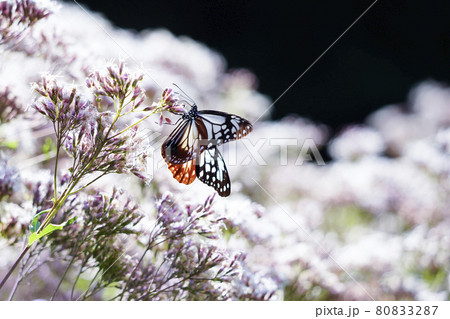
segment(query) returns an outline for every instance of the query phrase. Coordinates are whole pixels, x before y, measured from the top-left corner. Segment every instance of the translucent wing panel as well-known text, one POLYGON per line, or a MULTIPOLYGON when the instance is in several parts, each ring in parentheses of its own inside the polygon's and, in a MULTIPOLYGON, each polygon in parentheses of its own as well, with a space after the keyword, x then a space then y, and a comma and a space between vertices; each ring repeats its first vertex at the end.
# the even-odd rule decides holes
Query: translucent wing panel
POLYGON ((199 145, 200 140, 207 138, 207 133, 204 125, 198 125, 194 119, 184 119, 168 137, 162 145, 161 152, 163 157, 167 163, 176 164, 181 164, 190 161, 196 157, 204 148, 199 145))
MULTIPOLYGON (((208 110, 210 111, 199 111, 197 121, 196 119, 196 124, 201 121, 203 123, 207 133, 209 146, 214 145, 220 145, 229 141, 240 139, 252 131, 252 126, 249 121, 239 116, 222 112, 208 110)), ((201 144, 206 144, 203 140, 201 144)))
POLYGON ((214 146, 201 153, 199 160, 195 168, 197 177, 204 183, 212 187, 217 191, 220 196, 225 197, 230 195, 231 188, 230 181, 227 169, 224 161, 218 149, 214 146))
POLYGON ((169 136, 163 144, 161 149, 162 155, 167 162, 173 164, 180 164, 191 160, 213 145, 220 145, 229 141, 239 139, 251 132, 252 126, 250 122, 245 119, 235 115, 217 111, 199 111, 196 116, 192 116, 182 121, 169 136))
POLYGON ((221 155, 216 146, 230 141, 239 139, 246 135, 252 131, 252 126, 250 122, 245 119, 235 115, 217 111, 197 111, 195 104, 187 115, 183 115, 183 120, 169 136, 163 144, 161 149, 162 155, 167 163, 170 170, 177 181, 186 184, 190 184, 194 181, 196 177, 209 186, 213 187, 221 196, 228 196, 230 193, 230 180, 225 163, 221 155))

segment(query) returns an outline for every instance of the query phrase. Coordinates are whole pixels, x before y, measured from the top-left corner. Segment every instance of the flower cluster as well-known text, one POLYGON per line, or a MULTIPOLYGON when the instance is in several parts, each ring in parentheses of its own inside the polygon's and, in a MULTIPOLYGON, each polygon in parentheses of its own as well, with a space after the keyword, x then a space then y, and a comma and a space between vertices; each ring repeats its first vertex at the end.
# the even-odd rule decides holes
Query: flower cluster
POLYGON ((78 269, 75 275, 69 278, 60 278, 71 282, 72 288, 69 295, 64 296, 64 299, 80 298, 84 299, 89 298, 111 284, 124 279, 129 272, 132 265, 121 257, 126 250, 125 242, 121 236, 129 236, 136 233, 133 227, 142 219, 142 214, 130 198, 121 190, 113 189, 112 194, 108 195, 100 192, 94 195, 82 196, 73 201, 72 207, 67 208, 56 218, 61 221, 73 216, 77 218, 76 222, 68 226, 63 230, 55 234, 50 240, 51 253, 62 260, 66 259, 68 263, 67 270, 71 267, 78 269), (87 290, 77 293, 77 284, 83 274, 95 270, 98 274, 87 290))
POLYGON ((4 1, 0 2, 0 45, 18 43, 26 30, 40 20, 48 16, 50 12, 47 8, 41 7, 37 5, 36 1, 30 0, 16 0, 12 1, 4 1))
POLYGON ((28 230, 28 225, 30 221, 29 215, 27 210, 29 207, 25 208, 13 203, 3 203, 0 207, 0 235, 7 240, 10 245, 19 243, 28 230))
MULTIPOLYGON (((76 182, 87 175, 97 172, 102 174, 131 172, 144 180, 150 178, 143 173, 145 160, 147 154, 139 149, 143 139, 137 132, 137 125, 131 125, 125 128, 118 120, 136 111, 136 108, 144 101, 144 93, 138 84, 143 76, 132 76, 126 69, 122 62, 117 66, 108 67, 108 75, 101 75, 101 72, 97 71, 87 79, 87 84, 96 97, 97 106, 92 102, 78 94, 76 88, 67 89, 45 75, 39 84, 35 86, 35 90, 42 96, 33 105, 36 110, 47 117, 53 124, 56 137, 56 145, 57 151, 61 146, 69 153, 73 161, 70 169, 72 182, 76 182), (106 96, 110 98, 115 107, 114 113, 108 110, 101 111, 100 96, 106 96), (141 158, 138 161, 133 157, 141 158)), ((160 108, 157 112, 162 112, 165 108, 160 108)))
POLYGON ((7 87, 0 91, 0 124, 6 122, 20 114, 24 112, 23 111, 22 107, 18 104, 17 99, 17 97, 13 95, 13 94, 8 87, 7 87))
POLYGON ((385 148, 382 137, 374 129, 358 126, 360 127, 354 126, 355 127, 350 127, 340 134, 338 139, 330 143, 329 150, 330 154, 336 159, 355 160, 365 156, 377 155, 383 152, 385 148))
POLYGON ((19 171, 14 167, 7 165, 7 160, 3 158, 0 158, 0 201, 4 199, 5 197, 9 197, 15 193, 19 191, 22 185, 22 182, 19 175, 19 171))
POLYGON ((116 106, 117 105, 122 108, 130 108, 125 111, 133 111, 144 102, 145 95, 145 91, 138 83, 143 80, 143 75, 131 74, 125 71, 125 63, 122 62, 117 65, 112 65, 108 66, 106 72, 97 71, 93 73, 87 78, 86 83, 87 87, 91 89, 96 97, 98 102, 100 102, 102 97, 108 97, 112 100, 117 100, 116 106))
MULTIPOLYGON (((167 88, 163 90, 162 96, 159 102, 155 102, 150 105, 143 110, 146 111, 159 112, 163 110, 174 114, 179 115, 186 113, 187 111, 183 101, 180 98, 179 93, 175 92, 170 88, 167 88)), ((159 120, 159 125, 166 124, 172 124, 171 119, 161 112, 159 120)))
MULTIPOLYGON (((252 298, 235 292, 235 287, 241 287, 246 285, 250 291, 259 283, 250 283, 244 275, 245 259, 245 253, 229 251, 218 245, 224 225, 224 217, 216 217, 212 205, 214 196, 208 197, 202 205, 180 207, 171 194, 165 194, 159 203, 157 210, 156 223, 150 232, 144 253, 124 287, 120 298, 125 296, 129 299, 144 300, 223 300, 237 298, 241 299, 252 298), (150 255, 147 261, 143 260, 146 254, 150 255)), ((268 299, 274 294, 274 285, 260 293, 257 299, 268 299)))
POLYGON ((36 241, 25 255, 14 273, 0 290, 0 298, 22 299, 151 300, 446 300, 449 294, 450 255, 448 230, 450 226, 450 89, 443 84, 429 81, 414 87, 405 104, 382 107, 361 124, 349 126, 333 137, 327 126, 294 116, 275 121, 267 121, 269 99, 256 91, 256 78, 246 70, 226 72, 223 57, 192 40, 176 37, 167 31, 155 30, 137 35, 116 28, 94 13, 97 24, 78 7, 63 4, 59 13, 50 15, 32 28, 32 32, 15 33, 18 26, 30 25, 30 19, 9 26, 3 22, 22 11, 16 4, 34 6, 32 0, 1 3, 2 10, 9 6, 0 23, 3 34, 9 34, 9 45, 26 38, 16 46, 7 45, 0 73, 0 106, 2 146, 13 140, 0 164, 0 274, 9 273, 30 233, 51 223, 62 228, 36 241), (226 144, 223 154, 232 182, 232 195, 226 198, 213 198, 212 189, 198 181, 186 186, 174 181, 157 148, 174 127, 170 125, 157 126, 154 122, 170 123, 186 111, 182 95, 171 89, 163 89, 154 79, 163 84, 177 83, 198 101, 199 108, 220 110, 240 115, 255 123, 253 132, 245 140, 226 144), (104 31, 121 43, 126 51, 149 70, 150 74, 134 67, 134 61, 128 60, 102 68, 104 61, 117 60, 117 48, 104 31), (18 116, 33 100, 28 86, 43 74, 59 74, 55 79, 47 75, 34 87, 39 96, 32 105, 35 109, 18 116), (146 161, 162 162, 164 168, 147 171, 146 161), (319 161, 320 154, 326 147, 331 157, 325 165, 319 161), (123 173, 132 173, 140 178, 124 178, 123 173))
MULTIPOLYGON (((212 207, 214 196, 209 197, 202 205, 180 207, 171 194, 164 195, 157 208, 156 216, 143 213, 132 199, 121 190, 114 189, 111 195, 100 192, 86 196, 78 195, 61 211, 56 220, 60 222, 65 220, 70 216, 75 216, 78 220, 47 239, 46 243, 40 243, 33 249, 32 254, 44 251, 47 245, 50 249, 50 256, 63 264, 66 269, 58 282, 47 284, 56 288, 52 298, 73 299, 97 299, 107 287, 116 287, 110 299, 143 300, 172 300, 176 299, 197 300, 220 300, 231 299, 268 300, 274 295, 276 286, 270 279, 262 276, 255 278, 246 263, 244 253, 219 247, 220 235, 223 229, 223 217, 217 217, 212 207), (153 227, 139 227, 143 220, 150 218, 153 227), (62 281, 70 284, 70 291, 59 291, 62 281), (83 279, 90 281, 87 289, 78 282, 83 279), (94 277, 84 277, 91 272, 95 273, 94 277), (132 238, 139 239, 133 245, 132 238)), ((54 264, 51 268, 60 266, 54 264)))
POLYGON ((36 110, 47 117, 52 122, 55 129, 55 134, 64 142, 69 132, 74 130, 85 124, 86 122, 93 121, 95 122, 95 113, 88 100, 83 100, 81 96, 77 94, 76 88, 66 89, 59 84, 55 79, 48 76, 43 76, 41 82, 35 85, 35 90, 42 96, 32 105, 36 110))

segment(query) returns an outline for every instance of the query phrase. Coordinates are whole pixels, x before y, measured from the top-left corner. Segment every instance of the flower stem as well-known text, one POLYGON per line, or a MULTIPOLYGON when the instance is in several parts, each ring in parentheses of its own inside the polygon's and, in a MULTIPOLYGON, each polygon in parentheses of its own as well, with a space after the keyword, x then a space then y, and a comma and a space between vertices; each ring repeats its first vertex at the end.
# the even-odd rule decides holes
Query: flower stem
POLYGON ((60 148, 60 144, 58 139, 57 143, 56 156, 55 160, 54 177, 54 197, 56 200, 57 196, 57 175, 58 163, 60 148))
POLYGON ((118 133, 110 137, 110 139, 114 138, 120 135, 131 128, 137 125, 148 118, 149 117, 154 114, 156 114, 159 109, 157 108, 141 119, 134 123, 130 125, 118 133))
POLYGON ((75 247, 74 251, 73 256, 70 261, 59 281, 57 286, 50 300, 53 301, 62 283, 70 268, 75 260, 76 256, 77 258, 77 254, 78 246, 77 248, 78 241, 78 237, 77 240, 75 244, 75 247))
POLYGON ((123 298, 127 288, 128 288, 129 283, 133 276, 135 272, 138 268, 142 262, 145 256, 149 250, 149 249, 148 245, 146 249, 143 253, 138 262, 134 268, 125 284, 123 290, 122 288, 122 293, 118 296, 120 296, 120 300, 119 298, 120 302, 123 298))
POLYGON ((23 250, 21 254, 13 265, 5 276, 0 284, 0 291, 8 279, 19 263, 25 255, 30 248, 30 247, 32 247, 27 245, 23 250))

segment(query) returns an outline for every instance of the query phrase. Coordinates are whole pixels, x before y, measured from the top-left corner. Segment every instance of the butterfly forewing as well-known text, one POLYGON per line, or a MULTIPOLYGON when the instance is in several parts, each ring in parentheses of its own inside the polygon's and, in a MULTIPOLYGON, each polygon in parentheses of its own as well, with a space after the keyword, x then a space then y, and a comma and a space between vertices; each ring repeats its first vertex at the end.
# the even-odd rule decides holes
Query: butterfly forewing
POLYGON ((207 131, 208 140, 217 146, 230 141, 239 139, 251 132, 252 126, 250 122, 239 116, 218 111, 207 110, 205 111, 199 111, 198 116, 202 121, 207 131))
POLYGON ((205 146, 200 147, 200 141, 207 139, 207 130, 202 123, 196 123, 195 119, 185 119, 180 123, 164 142, 161 149, 162 155, 167 163, 178 164, 184 163, 193 159, 203 150, 205 146))
POLYGON ((162 149, 162 155, 168 163, 177 164, 184 163, 191 160, 201 153, 207 148, 213 145, 220 145, 227 142, 241 138, 251 132, 252 126, 250 122, 238 116, 222 112, 209 110, 211 111, 198 111, 193 112, 182 121, 169 136, 163 144, 162 149))
POLYGON ((250 122, 245 119, 235 115, 222 112, 209 110, 205 111, 198 111, 196 105, 193 105, 190 111, 183 116, 182 121, 169 136, 163 144, 161 150, 163 156, 174 178, 181 183, 188 184, 192 183, 196 177, 206 184, 213 187, 221 196, 228 196, 230 193, 230 181, 226 166, 217 146, 230 141, 239 139, 251 132, 252 126, 250 122))
POLYGON ((225 197, 230 195, 231 188, 230 181, 227 169, 224 161, 218 149, 214 146, 211 148, 207 149, 200 155, 199 160, 195 166, 196 172, 197 177, 204 183, 212 187, 217 191, 220 196, 225 197))

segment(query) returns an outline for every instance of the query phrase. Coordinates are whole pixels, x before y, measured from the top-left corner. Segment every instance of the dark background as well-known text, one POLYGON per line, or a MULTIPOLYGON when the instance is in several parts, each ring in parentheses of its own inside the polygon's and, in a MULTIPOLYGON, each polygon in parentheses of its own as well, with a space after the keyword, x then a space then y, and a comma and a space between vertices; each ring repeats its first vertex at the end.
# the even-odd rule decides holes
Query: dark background
MULTIPOLYGON (((405 101, 412 86, 426 79, 434 79, 446 83, 450 82, 450 0, 379 0, 336 44, 318 63, 277 102, 272 113, 276 119, 292 112, 338 128, 345 124, 360 122, 375 109, 387 104, 405 101)), ((92 10, 101 12, 118 27, 138 30, 164 28, 177 35, 186 35, 209 46, 224 55, 230 68, 248 68, 259 77, 259 91, 270 96, 274 100, 366 9, 372 4, 373 0, 232 1, 172 1, 103 1, 83 0, 78 2, 86 5, 92 10)))

